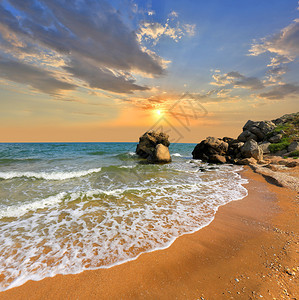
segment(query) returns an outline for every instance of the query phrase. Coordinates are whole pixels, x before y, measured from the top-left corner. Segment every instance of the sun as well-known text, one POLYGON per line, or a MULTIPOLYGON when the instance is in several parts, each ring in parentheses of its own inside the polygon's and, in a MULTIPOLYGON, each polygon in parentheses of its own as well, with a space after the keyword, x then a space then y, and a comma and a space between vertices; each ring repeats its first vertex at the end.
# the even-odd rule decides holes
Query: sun
POLYGON ((159 115, 163 114, 162 113, 161 110, 156 110, 156 114, 159 115))

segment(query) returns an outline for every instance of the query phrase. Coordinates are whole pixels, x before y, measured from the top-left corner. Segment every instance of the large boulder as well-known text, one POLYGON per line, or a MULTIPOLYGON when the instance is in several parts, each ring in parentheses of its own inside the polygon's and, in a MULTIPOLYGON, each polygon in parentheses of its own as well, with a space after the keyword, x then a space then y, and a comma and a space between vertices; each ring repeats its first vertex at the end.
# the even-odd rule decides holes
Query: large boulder
POLYGON ((248 130, 244 130, 238 137, 238 141, 242 142, 246 142, 248 140, 252 139, 257 141, 258 139, 258 138, 255 134, 248 130))
POLYGON ((157 144, 155 149, 154 156, 150 158, 153 159, 153 162, 166 163, 171 161, 171 158, 168 147, 167 147, 162 144, 157 144))
POLYGON ((243 127, 243 132, 239 135, 238 140, 242 142, 245 142, 251 139, 260 142, 266 139, 266 138, 269 133, 273 131, 276 125, 271 121, 254 121, 248 120, 244 126, 243 127))
POLYGON ((139 142, 136 149, 136 153, 141 157, 146 159, 150 162, 153 162, 157 163, 162 162, 170 162, 171 160, 168 147, 169 147, 170 143, 168 139, 169 139, 169 135, 159 131, 155 131, 151 130, 142 135, 139 139, 139 142), (160 147, 163 146, 165 147, 160 147))
POLYGON ((263 158, 263 152, 261 148, 257 143, 256 141, 251 139, 244 144, 241 149, 241 154, 243 158, 250 158, 252 157, 258 161, 262 160, 263 158))
POLYGON ((227 152, 229 147, 228 143, 220 139, 213 137, 207 137, 206 139, 197 144, 192 153, 193 158, 196 159, 200 159, 206 162, 217 163, 225 163, 226 161, 225 156, 227 152))

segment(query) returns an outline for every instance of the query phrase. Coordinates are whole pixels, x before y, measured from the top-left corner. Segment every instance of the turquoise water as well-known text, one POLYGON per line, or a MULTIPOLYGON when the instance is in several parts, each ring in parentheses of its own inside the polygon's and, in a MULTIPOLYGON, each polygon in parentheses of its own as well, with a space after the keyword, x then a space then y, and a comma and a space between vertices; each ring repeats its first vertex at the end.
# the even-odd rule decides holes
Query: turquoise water
POLYGON ((149 165, 135 155, 136 143, 20 143, 18 144, 0 144, 0 275, 0 291, 22 284, 30 279, 37 280, 58 274, 73 274, 86 270, 112 266, 136 258, 142 253, 168 247, 178 236, 198 230, 211 222, 219 206, 246 196, 247 192, 243 185, 247 182, 236 172, 241 169, 231 165, 219 166, 211 166, 192 159, 191 154, 195 144, 171 144, 170 149, 173 162, 165 165, 149 165))

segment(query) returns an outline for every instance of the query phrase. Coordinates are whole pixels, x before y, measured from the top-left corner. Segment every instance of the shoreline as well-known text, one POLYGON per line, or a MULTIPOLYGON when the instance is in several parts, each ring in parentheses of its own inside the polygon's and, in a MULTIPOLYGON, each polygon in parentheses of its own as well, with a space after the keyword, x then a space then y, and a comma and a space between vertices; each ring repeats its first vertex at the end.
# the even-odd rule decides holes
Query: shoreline
MULTIPOLYGON (((274 186, 266 182, 263 177, 246 168, 241 174, 250 181, 247 185, 248 195, 244 198, 219 207, 213 220, 209 225, 195 232, 178 237, 168 248, 142 254, 137 259, 106 269, 90 270, 74 275, 59 275, 39 281, 28 281, 23 285, 0 293, 0 299, 51 299, 74 298, 81 299, 90 298, 115 299, 121 296, 125 299, 151 299, 155 298, 164 299, 191 299, 203 297, 205 299, 234 299, 266 297, 288 297, 286 293, 294 297, 298 291, 289 288, 290 284, 295 286, 296 276, 288 275, 284 270, 278 273, 285 279, 293 282, 288 282, 288 289, 284 289, 273 281, 269 281, 271 276, 265 272, 265 262, 275 258, 278 249, 285 241, 279 240, 276 235, 280 233, 274 229, 276 225, 290 227, 293 221, 294 230, 298 232, 298 224, 294 216, 290 218, 290 213, 296 214, 296 210, 289 208, 295 197, 296 193, 285 188, 274 186), (284 219, 287 213, 288 219, 284 219)), ((296 239, 296 233, 293 238, 296 239)))

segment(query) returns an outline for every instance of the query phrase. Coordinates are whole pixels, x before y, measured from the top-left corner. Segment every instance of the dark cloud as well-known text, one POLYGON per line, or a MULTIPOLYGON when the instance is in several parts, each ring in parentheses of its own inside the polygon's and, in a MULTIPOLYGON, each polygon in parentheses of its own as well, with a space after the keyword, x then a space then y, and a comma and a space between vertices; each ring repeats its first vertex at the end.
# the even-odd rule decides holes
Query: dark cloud
POLYGON ((287 96, 299 96, 299 86, 291 84, 284 84, 280 85, 273 87, 270 91, 259 94, 260 97, 265 98, 271 100, 279 100, 283 99, 287 96))
POLYGON ((96 88, 100 89, 107 90, 118 93, 131 93, 135 90, 146 90, 149 88, 140 86, 135 84, 135 80, 129 79, 122 75, 115 76, 111 70, 107 69, 102 69, 91 64, 87 61, 83 61, 78 59, 72 59, 69 63, 69 65, 63 68, 74 76, 84 81, 92 88, 96 88))
MULTIPOLYGON (((13 13, 7 9, 0 2, 0 38, 2 51, 7 57, 14 56, 13 70, 17 73, 17 66, 24 68, 22 54, 31 55, 31 61, 38 61, 38 48, 42 52, 53 51, 61 57, 65 62, 64 70, 68 72, 71 77, 83 80, 91 87, 119 93, 130 93, 136 90, 145 90, 149 88, 137 85, 132 77, 123 74, 134 72, 139 72, 153 76, 158 76, 164 74, 163 59, 155 54, 142 49, 134 31, 123 22, 121 16, 108 2, 101 0, 86 0, 78 1, 56 0, 8 0, 15 9, 13 13), (16 63, 19 58, 19 64, 16 63)), ((52 90, 44 86, 44 82, 35 80, 33 84, 27 83, 41 91, 52 90)), ((20 78, 9 71, 10 81, 15 77, 20 78)), ((52 78, 51 83, 55 86, 59 80, 52 78)), ((49 74, 46 70, 43 74, 49 74)), ((69 89, 68 84, 65 89, 69 89)))
POLYGON ((25 18, 17 19, 6 11, 6 23, 12 31, 18 33, 22 32, 23 34, 44 45, 63 54, 74 54, 92 59, 97 64, 107 67, 130 71, 136 70, 155 75, 162 75, 163 69, 159 62, 147 53, 141 50, 135 32, 131 30, 123 22, 118 12, 113 9, 109 4, 104 1, 93 1, 89 0, 72 2, 68 1, 54 0, 42 0, 38 2, 31 0, 26 1, 26 6, 23 5, 21 1, 14 0, 10 0, 11 4, 15 6, 27 15, 25 18), (38 15, 40 11, 42 5, 44 11, 48 11, 45 18, 49 26, 40 23, 38 15))
POLYGON ((47 93, 53 95, 57 95, 63 90, 72 90, 77 86, 54 78, 52 74, 48 71, 43 70, 38 68, 34 66, 19 62, 5 59, 0 56, 0 76, 4 78, 18 83, 27 84, 36 89, 42 92, 47 93))
POLYGON ((214 74, 212 79, 216 80, 210 84, 221 86, 225 86, 230 85, 228 86, 236 87, 247 88, 251 90, 256 90, 264 88, 264 85, 261 80, 255 77, 247 77, 243 75, 236 71, 232 71, 225 74, 214 74))

